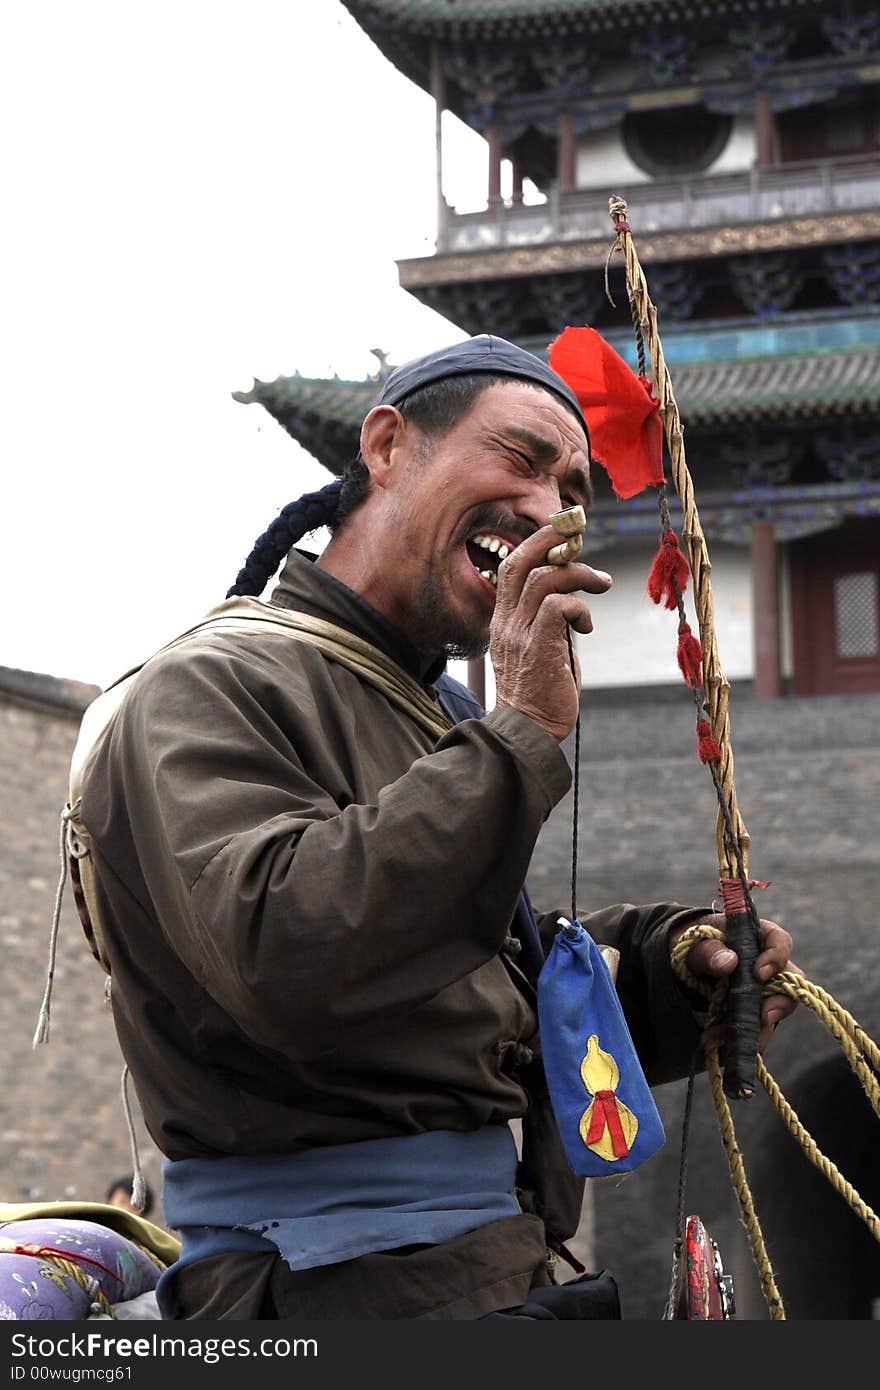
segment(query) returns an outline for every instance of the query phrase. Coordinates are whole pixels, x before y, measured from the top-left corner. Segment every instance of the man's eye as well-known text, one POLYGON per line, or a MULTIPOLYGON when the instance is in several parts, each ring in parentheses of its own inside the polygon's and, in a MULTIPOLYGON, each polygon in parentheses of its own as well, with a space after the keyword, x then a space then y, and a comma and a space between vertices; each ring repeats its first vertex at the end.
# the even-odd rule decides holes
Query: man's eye
POLYGON ((530 457, 517 451, 512 451, 512 457, 517 466, 521 469, 530 473, 535 473, 535 465, 530 457))

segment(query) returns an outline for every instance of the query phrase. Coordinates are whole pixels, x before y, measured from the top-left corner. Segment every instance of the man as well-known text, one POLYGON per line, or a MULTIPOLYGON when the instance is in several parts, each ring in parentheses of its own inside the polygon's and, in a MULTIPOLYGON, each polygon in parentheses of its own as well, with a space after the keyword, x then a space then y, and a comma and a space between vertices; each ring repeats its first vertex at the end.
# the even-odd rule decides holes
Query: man
MULTIPOLYGON (((317 562, 292 549, 269 606, 236 600, 222 620, 152 658, 142 671, 86 769, 82 813, 91 835, 117 1031, 152 1135, 166 1156, 165 1219, 183 1235, 183 1257, 159 1289, 167 1318, 480 1318, 526 1307, 532 1290, 547 1289, 547 1250, 575 1231, 582 1187, 565 1168, 543 1085, 534 998, 541 949, 523 886, 539 830, 572 781, 561 746, 577 720, 580 674, 570 666, 568 632, 592 630, 585 594, 603 594, 611 577, 584 564, 547 565, 554 511, 590 500, 588 430, 574 394, 543 362, 498 338, 479 337, 396 370, 363 423, 360 460, 346 483, 286 509, 256 546, 233 592, 258 594, 292 543, 327 518, 333 537, 317 562), (447 654, 474 655, 488 644, 496 680, 496 707, 482 719, 471 697, 442 673, 447 654), (508 1122, 525 1116, 524 1155, 519 1165, 508 1122)), ((584 919, 593 934, 621 950, 619 991, 646 1074, 653 1084, 684 1074, 701 1028, 668 965, 671 942, 705 910, 663 905, 611 908, 584 919)), ((731 952, 701 942, 687 958, 697 974, 726 975, 736 962, 731 952)), ((789 936, 769 923, 757 969, 775 973, 788 963, 789 936)), ((764 1039, 789 1004, 765 1006, 764 1039)))
POLYGON ((118 1179, 109 1184, 106 1190, 104 1200, 108 1204, 142 1217, 149 1217, 154 1205, 154 1197, 151 1187, 144 1181, 143 1186, 143 1199, 141 1207, 136 1207, 132 1200, 132 1195, 134 1183, 134 1175, 129 1175, 118 1179))

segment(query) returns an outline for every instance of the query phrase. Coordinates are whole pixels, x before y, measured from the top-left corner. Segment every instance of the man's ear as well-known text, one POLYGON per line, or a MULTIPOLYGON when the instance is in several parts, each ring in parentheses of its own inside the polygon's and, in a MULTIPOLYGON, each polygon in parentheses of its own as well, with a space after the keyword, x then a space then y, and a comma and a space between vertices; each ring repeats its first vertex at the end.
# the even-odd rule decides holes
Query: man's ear
POLYGON ((362 425, 360 440, 361 455, 368 470, 373 484, 378 487, 387 488, 406 427, 406 422, 401 414, 395 407, 388 405, 379 405, 370 410, 362 425))

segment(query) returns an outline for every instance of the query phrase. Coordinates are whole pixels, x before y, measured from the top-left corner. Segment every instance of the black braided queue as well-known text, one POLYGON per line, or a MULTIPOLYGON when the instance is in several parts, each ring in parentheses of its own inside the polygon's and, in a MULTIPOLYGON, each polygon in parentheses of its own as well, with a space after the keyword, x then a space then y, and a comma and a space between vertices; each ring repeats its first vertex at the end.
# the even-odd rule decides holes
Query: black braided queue
POLYGON ((259 596, 270 578, 277 570, 292 546, 309 533, 323 526, 330 526, 337 520, 343 479, 336 479, 319 490, 305 495, 285 506, 263 534, 258 538, 231 588, 227 592, 227 598, 238 595, 259 596))

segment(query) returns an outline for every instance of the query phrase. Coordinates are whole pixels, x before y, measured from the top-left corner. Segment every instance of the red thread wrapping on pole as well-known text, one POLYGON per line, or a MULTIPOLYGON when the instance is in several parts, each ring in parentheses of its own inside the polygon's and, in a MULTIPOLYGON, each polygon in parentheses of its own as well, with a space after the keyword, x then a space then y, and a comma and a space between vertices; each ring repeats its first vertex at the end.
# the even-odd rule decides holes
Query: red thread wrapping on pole
POLYGON ((627 220, 621 220, 615 223, 615 231, 618 236, 625 232, 631 232, 631 227, 627 220))
POLYGON ((690 571, 690 567, 687 558, 681 550, 677 535, 670 530, 664 533, 649 574, 647 585, 648 592, 655 605, 664 600, 666 609, 672 610, 677 607, 679 596, 685 592, 690 571))
POLYGON ((697 723, 698 753, 701 761, 705 764, 720 762, 722 755, 722 750, 713 735, 710 723, 707 719, 700 719, 697 723))
POLYGON ((688 623, 682 619, 679 626, 679 639, 677 651, 677 661, 682 674, 686 682, 692 686, 699 687, 702 683, 702 673, 703 651, 700 641, 694 636, 688 623))
POLYGON ((745 913, 749 910, 745 894, 745 890, 741 880, 737 878, 720 878, 719 883, 721 896, 726 917, 745 913))
MULTIPOLYGON (((725 915, 729 916, 747 912, 749 908, 743 884, 739 878, 720 878, 719 885, 725 915)), ((771 886, 771 881, 766 881, 748 878, 748 888, 766 889, 771 886)))

